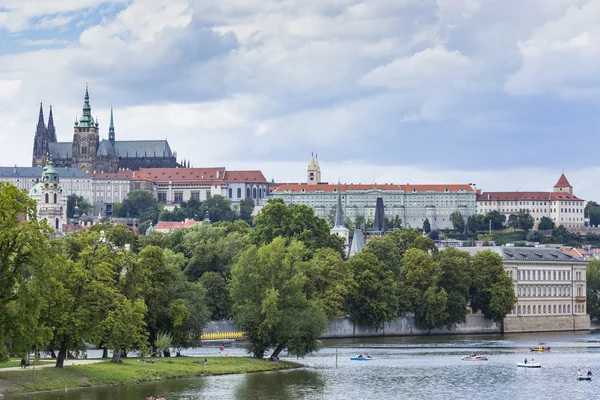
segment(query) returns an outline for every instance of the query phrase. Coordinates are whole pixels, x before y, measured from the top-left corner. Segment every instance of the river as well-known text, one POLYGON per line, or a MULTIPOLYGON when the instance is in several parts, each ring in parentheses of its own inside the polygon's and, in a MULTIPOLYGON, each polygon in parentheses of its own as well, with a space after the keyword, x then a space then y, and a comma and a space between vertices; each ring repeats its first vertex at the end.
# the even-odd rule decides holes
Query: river
MULTIPOLYGON (((289 371, 170 380, 132 385, 6 396, 6 400, 131 400, 145 399, 148 395, 163 396, 168 400, 214 399, 360 399, 364 398, 383 399, 401 398, 406 399, 567 399, 571 400, 596 398, 600 390, 600 334, 553 333, 549 334, 531 334, 418 337, 328 340, 318 353, 301 360, 307 367, 289 371), (576 380, 577 368, 590 368, 598 374, 592 382, 576 380), (461 357, 472 352, 488 355, 490 361, 474 362, 461 361, 461 357), (526 358, 542 363, 542 369, 523 369, 515 366, 526 358), (536 346, 540 341, 551 347, 552 351, 541 353, 528 351, 530 346, 536 346), (369 361, 351 361, 350 358, 364 352, 372 354, 376 359, 369 361)), ((202 354, 219 353, 213 347, 196 350, 202 354)), ((242 354, 243 349, 229 348, 231 355, 242 354)))

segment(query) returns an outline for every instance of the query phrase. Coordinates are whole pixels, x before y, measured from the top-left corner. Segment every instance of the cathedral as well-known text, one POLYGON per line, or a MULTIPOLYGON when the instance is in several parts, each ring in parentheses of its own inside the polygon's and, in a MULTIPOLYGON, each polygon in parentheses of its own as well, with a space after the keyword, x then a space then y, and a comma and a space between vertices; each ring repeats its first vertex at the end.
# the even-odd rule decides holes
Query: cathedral
POLYGON ((116 172, 121 169, 139 170, 141 168, 168 168, 181 167, 176 160, 176 152, 172 152, 167 140, 116 141, 112 106, 111 108, 110 123, 108 133, 108 140, 104 139, 100 140, 98 120, 92 116, 87 84, 81 118, 74 122, 73 142, 58 142, 51 107, 47 127, 44 120, 43 108, 41 104, 34 141, 32 167, 43 167, 48 156, 51 156, 56 167, 70 167, 79 168, 85 172, 116 172))

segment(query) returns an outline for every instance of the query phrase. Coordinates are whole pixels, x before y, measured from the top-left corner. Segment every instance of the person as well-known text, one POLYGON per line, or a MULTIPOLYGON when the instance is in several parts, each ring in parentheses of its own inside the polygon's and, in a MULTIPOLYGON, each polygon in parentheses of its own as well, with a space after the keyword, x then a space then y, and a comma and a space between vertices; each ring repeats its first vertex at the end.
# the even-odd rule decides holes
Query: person
POLYGON ((225 349, 224 345, 221 345, 219 349, 220 352, 223 352, 225 349))
POLYGON ((205 358, 204 362, 204 366, 206 369, 208 361, 207 358, 205 358))
POLYGON ((582 376, 581 373, 580 369, 578 369, 577 374, 578 377, 581 377, 582 376))
POLYGON ((587 372, 588 376, 592 376, 592 372, 591 369, 588 369, 588 374, 587 372))
POLYGON ((534 359, 532 359, 531 361, 532 365, 534 363, 534 359))
POLYGON ((527 357, 524 361, 524 364, 527 364, 528 362, 527 357))
POLYGON ((357 357, 360 359, 364 358, 363 357, 363 355, 361 354, 357 357))

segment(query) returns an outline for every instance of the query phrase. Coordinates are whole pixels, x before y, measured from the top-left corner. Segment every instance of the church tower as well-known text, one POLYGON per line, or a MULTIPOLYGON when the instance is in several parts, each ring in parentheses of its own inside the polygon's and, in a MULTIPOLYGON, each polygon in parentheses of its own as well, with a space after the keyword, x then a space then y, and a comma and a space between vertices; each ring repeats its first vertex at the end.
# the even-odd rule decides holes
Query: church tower
POLYGON ((94 164, 97 151, 99 144, 99 124, 94 119, 91 113, 91 109, 89 97, 88 87, 86 83, 86 89, 81 119, 75 121, 72 149, 72 166, 80 169, 85 172, 94 171, 94 164))
POLYGON ((67 196, 63 188, 60 184, 59 177, 50 155, 46 161, 42 171, 41 181, 32 187, 29 192, 29 196, 37 202, 37 215, 39 220, 46 220, 50 226, 52 226, 57 236, 63 233, 63 225, 67 223, 67 196))
POLYGON ((32 164, 33 167, 43 167, 45 163, 45 159, 48 152, 48 145, 49 141, 47 128, 46 128, 44 120, 43 109, 42 103, 40 103, 40 107, 38 121, 35 134, 34 141, 32 164))
POLYGON ((53 117, 52 106, 50 106, 48 125, 47 131, 48 135, 48 139, 50 143, 55 143, 57 142, 56 131, 54 126, 53 117))
POLYGON ((558 181, 554 187, 554 192, 565 192, 570 194, 573 195, 573 188, 567 179, 564 173, 562 173, 558 181))
POLYGON ((307 183, 310 185, 315 185, 321 182, 321 174, 318 159, 313 153, 311 157, 307 171, 307 183))

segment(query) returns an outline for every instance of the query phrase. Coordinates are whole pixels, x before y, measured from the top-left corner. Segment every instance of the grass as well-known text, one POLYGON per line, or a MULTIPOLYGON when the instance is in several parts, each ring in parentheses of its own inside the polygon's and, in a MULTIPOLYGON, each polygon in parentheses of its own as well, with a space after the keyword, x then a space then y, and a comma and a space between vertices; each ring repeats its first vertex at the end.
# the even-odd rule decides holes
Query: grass
POLYGON ((123 363, 118 364, 108 361, 95 364, 68 366, 62 369, 48 368, 25 371, 0 371, 0 393, 20 393, 60 389, 123 384, 154 380, 198 376, 232 374, 268 371, 297 368, 303 366, 297 363, 282 361, 276 363, 248 357, 208 357, 208 366, 204 368, 204 357, 187 357, 185 358, 162 358, 159 363, 140 363, 137 358, 123 359, 123 363))
MULTIPOLYGON (((0 369, 5 368, 20 367, 20 359, 16 359, 12 360, 7 361, 9 362, 0 363, 0 369)), ((41 361, 36 361, 31 363, 32 367, 33 365, 52 364, 56 362, 53 360, 39 360, 41 361)))

